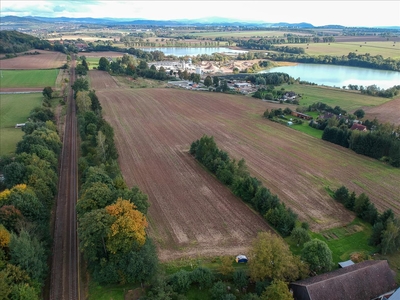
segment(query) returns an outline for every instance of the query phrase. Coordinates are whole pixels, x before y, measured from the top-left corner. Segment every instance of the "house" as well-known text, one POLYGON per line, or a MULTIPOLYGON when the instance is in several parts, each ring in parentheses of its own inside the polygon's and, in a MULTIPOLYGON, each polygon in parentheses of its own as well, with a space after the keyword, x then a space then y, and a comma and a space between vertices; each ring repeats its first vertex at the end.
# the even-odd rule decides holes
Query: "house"
POLYGON ((306 114, 305 114, 299 112, 293 111, 291 114, 296 117, 303 118, 301 119, 309 120, 313 119, 313 117, 306 114))
POLYGON ((390 269, 386 260, 368 260, 323 274, 303 280, 291 283, 289 286, 293 294, 294 300, 346 300, 344 299, 361 300, 372 299, 391 291, 396 288, 395 276, 394 272, 390 269))
POLYGON ((367 131, 367 127, 363 125, 359 124, 355 124, 357 123, 353 124, 351 128, 350 129, 350 130, 354 130, 363 131, 363 132, 367 131))

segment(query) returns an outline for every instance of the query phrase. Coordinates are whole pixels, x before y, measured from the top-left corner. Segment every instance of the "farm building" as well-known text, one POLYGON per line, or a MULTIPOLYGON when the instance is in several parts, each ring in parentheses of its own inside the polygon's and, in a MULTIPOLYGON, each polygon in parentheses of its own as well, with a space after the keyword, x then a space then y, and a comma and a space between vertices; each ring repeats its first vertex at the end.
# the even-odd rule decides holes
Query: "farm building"
POLYGON ((390 269, 386 260, 369 260, 342 268, 323 274, 303 280, 291 283, 289 286, 292 292, 295 300, 330 300, 349 299, 358 300, 373 299, 388 293, 393 293, 396 287, 394 272, 390 269))
POLYGON ((26 125, 25 124, 25 123, 17 123, 15 126, 15 128, 21 128, 26 125))
POLYGON ((296 117, 303 118, 301 119, 309 120, 313 119, 313 117, 306 114, 305 114, 299 112, 293 111, 291 114, 296 117))
POLYGON ((350 129, 352 130, 365 131, 363 132, 367 131, 367 127, 363 125, 359 124, 353 124, 351 128, 350 129))

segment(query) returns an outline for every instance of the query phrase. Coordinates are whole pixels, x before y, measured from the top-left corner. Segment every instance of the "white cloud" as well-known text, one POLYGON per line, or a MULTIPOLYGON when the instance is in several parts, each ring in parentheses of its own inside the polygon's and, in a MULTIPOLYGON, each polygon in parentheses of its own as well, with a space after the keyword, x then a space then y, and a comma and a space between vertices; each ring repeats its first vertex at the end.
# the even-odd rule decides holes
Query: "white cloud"
POLYGON ((65 16, 70 17, 102 17, 125 18, 139 18, 159 20, 186 19, 191 19, 216 16, 244 20, 261 20, 268 23, 281 22, 307 22, 317 26, 331 24, 338 24, 348 26, 361 26, 400 25, 400 1, 394 1, 258 1, 110 1, 78 1, 55 1, 51 0, 31 1, 17 1, 1 0, 1 15, 13 15, 22 16, 33 15, 51 17, 65 16))

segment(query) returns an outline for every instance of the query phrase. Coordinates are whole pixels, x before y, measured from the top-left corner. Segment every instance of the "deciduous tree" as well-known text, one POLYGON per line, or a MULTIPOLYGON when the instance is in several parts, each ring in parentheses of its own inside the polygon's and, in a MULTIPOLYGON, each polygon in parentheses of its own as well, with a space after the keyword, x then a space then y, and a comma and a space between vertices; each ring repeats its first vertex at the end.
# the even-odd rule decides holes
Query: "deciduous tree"
POLYGON ((262 295, 260 299, 263 300, 294 300, 293 296, 290 292, 286 283, 282 281, 278 280, 274 280, 271 285, 267 287, 265 291, 262 295))
POLYGON ((302 251, 301 257, 304 261, 308 263, 311 270, 317 273, 322 273, 330 271, 333 265, 332 256, 332 252, 326 243, 322 241, 317 239, 313 239, 313 240, 306 243, 302 251))

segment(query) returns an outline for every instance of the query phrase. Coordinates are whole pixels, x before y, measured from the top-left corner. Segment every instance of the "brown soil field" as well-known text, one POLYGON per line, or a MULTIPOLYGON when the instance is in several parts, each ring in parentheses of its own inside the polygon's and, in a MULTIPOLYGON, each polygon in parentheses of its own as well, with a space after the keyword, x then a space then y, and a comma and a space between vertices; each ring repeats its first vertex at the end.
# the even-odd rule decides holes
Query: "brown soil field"
POLYGON ((89 81, 90 79, 91 88, 97 91, 97 90, 106 89, 114 89, 119 87, 120 85, 113 79, 115 78, 111 76, 106 72, 97 70, 93 70, 89 72, 89 81))
MULTIPOLYGON (((309 222, 312 229, 317 231, 348 224, 355 216, 332 199, 325 188, 335 189, 343 184, 358 194, 365 192, 380 211, 391 207, 396 214, 400 213, 400 171, 375 160, 356 154, 350 150, 312 137, 276 123, 260 118, 265 109, 277 108, 277 105, 242 96, 171 89, 135 89, 95 89, 104 109, 104 115, 114 128, 121 169, 128 186, 136 184, 148 195, 151 206, 149 210, 150 232, 158 244, 162 260, 181 256, 207 254, 234 254, 243 251, 257 231, 268 228, 262 219, 251 211, 212 176, 204 170, 199 165, 187 152, 192 142, 205 134, 214 136, 218 146, 229 153, 232 158, 246 160, 250 174, 258 179, 299 215, 300 220, 309 222)), ((97 78, 97 72, 90 72, 92 85, 105 77, 97 78)))
POLYGON ((0 60, 0 69, 50 69, 59 68, 63 66, 67 62, 65 54, 58 52, 49 51, 41 50, 33 50, 29 52, 37 51, 41 54, 35 55, 24 55, 22 54, 17 57, 13 58, 0 60))
POLYGON ((392 123, 398 126, 400 126, 400 98, 398 98, 385 103, 378 106, 370 107, 364 107, 363 110, 365 111, 365 115, 364 119, 367 119, 372 120, 376 118, 382 123, 392 123))

